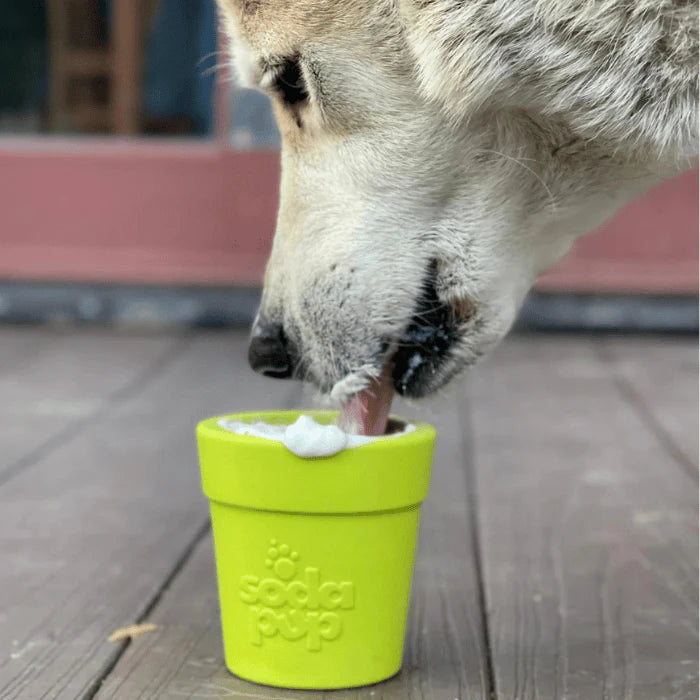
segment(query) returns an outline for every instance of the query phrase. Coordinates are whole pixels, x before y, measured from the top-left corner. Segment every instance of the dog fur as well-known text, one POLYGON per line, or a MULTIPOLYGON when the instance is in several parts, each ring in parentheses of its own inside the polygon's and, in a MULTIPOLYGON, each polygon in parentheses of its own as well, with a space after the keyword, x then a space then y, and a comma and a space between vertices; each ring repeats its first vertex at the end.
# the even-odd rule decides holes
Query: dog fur
POLYGON ((573 242, 656 182, 691 166, 697 156, 698 6, 693 0, 517 0, 219 0, 221 16, 231 41, 233 61, 242 84, 266 90, 272 100, 283 141, 280 206, 272 253, 267 268, 259 322, 281 324, 306 376, 324 391, 344 400, 379 373, 388 353, 399 345, 422 292, 428 268, 434 264, 437 297, 450 308, 459 337, 449 353, 410 394, 418 397, 435 391, 484 354, 506 334, 536 276, 563 256, 573 242))

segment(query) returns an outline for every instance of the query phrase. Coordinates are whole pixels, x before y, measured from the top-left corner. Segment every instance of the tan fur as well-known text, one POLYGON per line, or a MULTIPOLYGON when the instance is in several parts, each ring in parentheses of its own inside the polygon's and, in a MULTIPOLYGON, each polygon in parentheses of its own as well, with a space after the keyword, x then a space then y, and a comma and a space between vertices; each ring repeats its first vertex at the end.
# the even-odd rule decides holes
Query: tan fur
POLYGON ((281 197, 274 247, 267 269, 261 314, 267 322, 280 323, 303 360, 305 374, 323 390, 348 386, 354 390, 379 371, 388 348, 396 347, 412 316, 431 260, 437 265, 436 289, 460 329, 460 338, 446 362, 414 394, 430 393, 489 350, 506 333, 535 277, 564 254, 577 236, 588 232, 636 194, 693 162, 697 148, 697 4, 680 0, 603 0, 592 4, 568 0, 356 0, 218 0, 241 82, 262 87, 271 95, 283 139, 281 197), (280 65, 297 56, 309 100, 289 108, 272 89, 280 65))

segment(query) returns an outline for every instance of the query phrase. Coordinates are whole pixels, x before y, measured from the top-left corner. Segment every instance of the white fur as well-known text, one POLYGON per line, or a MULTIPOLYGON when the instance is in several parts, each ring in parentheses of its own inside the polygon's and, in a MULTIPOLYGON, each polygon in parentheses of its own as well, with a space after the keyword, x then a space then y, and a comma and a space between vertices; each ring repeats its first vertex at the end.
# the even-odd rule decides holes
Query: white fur
POLYGON ((283 138, 281 200, 275 240, 266 275, 261 317, 281 324, 303 361, 305 373, 323 390, 344 399, 380 372, 382 347, 398 342, 412 315, 430 260, 438 260, 438 296, 449 305, 468 300, 476 312, 463 321, 459 343, 424 392, 434 390, 482 356, 507 333, 534 278, 564 255, 573 242, 654 183, 691 165, 697 152, 697 3, 684 0, 363 0, 352 2, 263 0, 244 13, 238 0, 220 0, 239 70, 250 82, 273 87, 270 64, 292 53, 298 56, 311 99, 294 117, 273 97, 283 138))

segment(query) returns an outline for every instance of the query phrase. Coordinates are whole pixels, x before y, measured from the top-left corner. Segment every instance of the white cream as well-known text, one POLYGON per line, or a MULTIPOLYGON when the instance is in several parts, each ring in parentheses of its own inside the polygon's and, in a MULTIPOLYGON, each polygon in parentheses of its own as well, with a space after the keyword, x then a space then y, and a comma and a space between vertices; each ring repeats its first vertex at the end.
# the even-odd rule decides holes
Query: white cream
POLYGON ((352 448, 378 440, 394 438, 415 431, 415 425, 407 424, 403 431, 380 436, 368 436, 347 434, 336 425, 319 424, 309 415, 300 415, 296 422, 290 425, 275 425, 262 422, 250 423, 222 419, 218 421, 219 426, 234 433, 258 437, 283 443, 290 451, 301 457, 324 457, 336 454, 345 449, 352 448))

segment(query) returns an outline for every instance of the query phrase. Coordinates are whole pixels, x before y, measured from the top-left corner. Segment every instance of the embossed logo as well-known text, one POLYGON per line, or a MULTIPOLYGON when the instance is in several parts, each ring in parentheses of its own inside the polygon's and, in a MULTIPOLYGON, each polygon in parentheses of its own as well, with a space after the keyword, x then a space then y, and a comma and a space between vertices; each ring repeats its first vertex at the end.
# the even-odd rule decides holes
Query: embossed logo
POLYGON ((288 546, 273 539, 270 543, 265 564, 272 574, 268 579, 246 574, 240 578, 240 600, 250 606, 249 633, 251 644, 262 646, 264 637, 273 637, 277 635, 291 641, 306 638, 306 648, 311 651, 321 651, 322 641, 332 641, 338 639, 342 633, 342 611, 353 609, 355 602, 355 591, 353 582, 322 581, 320 569, 309 566, 299 571, 299 554, 288 546))

